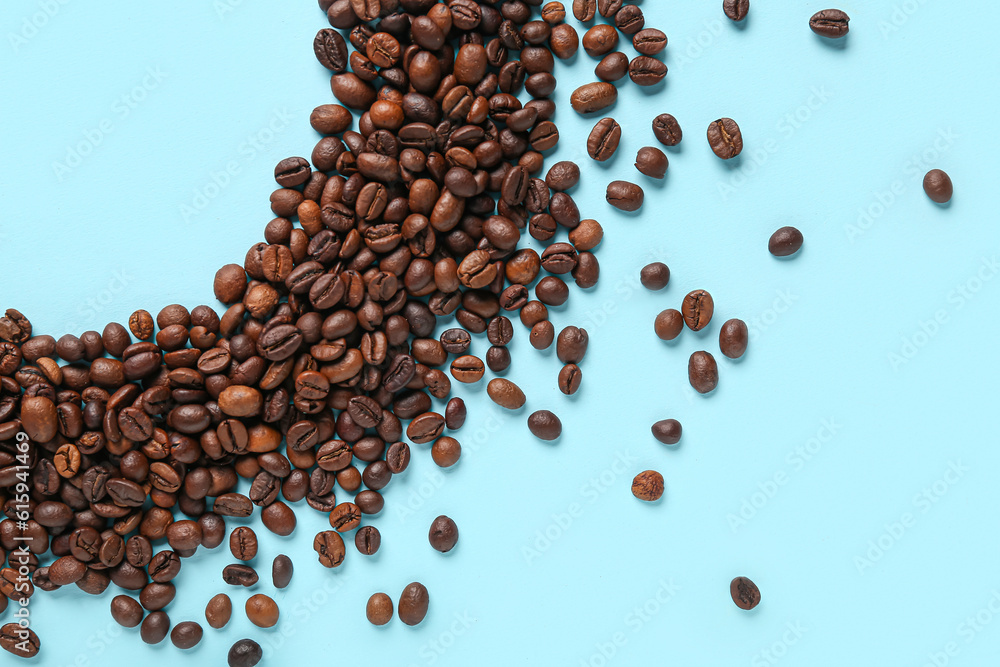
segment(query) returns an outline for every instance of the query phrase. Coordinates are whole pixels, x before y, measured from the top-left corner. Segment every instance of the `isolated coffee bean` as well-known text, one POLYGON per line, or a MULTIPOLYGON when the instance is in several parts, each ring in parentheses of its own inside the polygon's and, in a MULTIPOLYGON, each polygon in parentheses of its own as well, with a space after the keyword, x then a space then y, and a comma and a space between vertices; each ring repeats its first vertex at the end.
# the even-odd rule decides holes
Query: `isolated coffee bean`
POLYGON ((654 147, 644 147, 638 152, 635 164, 636 169, 643 174, 652 178, 661 179, 665 177, 668 166, 668 158, 661 150, 654 147))
POLYGON ((426 587, 418 582, 414 582, 405 587, 399 598, 397 607, 400 620, 407 625, 413 626, 418 624, 425 618, 429 605, 429 595, 426 587))
POLYGON ((277 604, 269 596, 262 594, 256 594, 249 598, 245 605, 245 609, 248 620, 255 625, 262 628, 269 628, 274 626, 278 622, 279 616, 279 610, 277 604))
POLYGON ((695 390, 702 394, 706 394, 712 391, 718 386, 719 376, 717 364, 713 356, 707 352, 703 351, 699 351, 692 354, 689 360, 689 364, 688 371, 690 384, 695 390))
POLYGON ((658 314, 654 322, 654 331, 658 338, 667 341, 671 341, 677 338, 683 329, 685 323, 682 314, 677 309, 667 309, 658 314))
POLYGON ((633 47, 640 53, 647 56, 652 56, 658 54, 666 48, 668 40, 666 34, 659 30, 654 28, 647 28, 636 32, 633 36, 633 47))
POLYGON ((770 238, 768 244, 768 249, 771 254, 777 257, 785 257, 793 255, 799 251, 803 243, 804 239, 801 231, 794 227, 786 226, 775 231, 770 238))
POLYGON ((747 325, 741 320, 737 319, 731 319, 724 323, 720 331, 720 348, 723 354, 732 359, 737 359, 743 356, 746 351, 749 340, 749 333, 747 325))
POLYGON ((942 204, 949 202, 953 195, 953 185, 951 179, 948 174, 939 169, 933 169, 926 174, 923 180, 923 188, 928 197, 934 202, 942 204))
POLYGON ((638 85, 646 87, 656 85, 663 81, 666 76, 668 69, 666 65, 661 61, 650 56, 640 55, 635 58, 630 62, 628 74, 632 81, 638 85))
POLYGON ((220 629, 226 626, 231 618, 232 610, 232 605, 231 600, 228 595, 221 593, 212 597, 208 603, 205 610, 206 621, 211 628, 220 629))
POLYGON ((837 38, 842 37, 848 33, 850 17, 844 12, 836 9, 829 9, 819 11, 810 18, 809 25, 813 32, 823 37, 830 38, 837 38))
POLYGON ((628 212, 633 212, 639 210, 642 206, 644 199, 644 193, 641 187, 630 182, 624 181, 613 181, 607 186, 606 198, 609 204, 620 210, 628 212))
POLYGON ((749 0, 724 0, 723 5, 724 12, 728 18, 736 22, 743 21, 746 17, 748 13, 750 4, 749 0))
POLYGON ((681 310, 686 325, 694 331, 699 331, 707 326, 710 322, 714 313, 714 301, 710 293, 704 290, 694 290, 684 297, 681 310))
POLYGON ((231 667, 254 667, 261 661, 263 654, 262 649, 258 643, 250 639, 241 639, 233 644, 228 653, 227 658, 227 664, 231 667))
POLYGON ((527 421, 529 430, 535 436, 542 440, 550 441, 558 439, 561 434, 562 428, 561 422, 555 414, 547 410, 540 410, 533 413, 529 416, 527 421))
POLYGON ((729 118, 721 118, 710 124, 707 134, 709 144, 715 154, 720 158, 726 160, 734 158, 742 152, 743 146, 743 141, 740 129, 736 122, 729 118))
POLYGON ((509 410, 516 410, 522 407, 525 403, 526 399, 522 390, 515 383, 503 378, 494 378, 489 383, 487 387, 487 392, 492 401, 500 406, 509 410))
POLYGON ((656 138, 661 144, 670 147, 678 145, 682 139, 682 131, 675 117, 668 113, 664 113, 657 116, 653 121, 653 131, 656 138))
POLYGON ((437 517, 431 524, 428 537, 431 546, 439 552, 446 553, 452 550, 458 542, 459 534, 457 524, 449 517, 443 515, 437 517))
POLYGON ((667 265, 661 262, 655 262, 647 265, 640 270, 640 283, 647 289, 654 291, 662 290, 668 285, 670 277, 670 271, 667 265))
POLYGON ((383 593, 375 593, 369 599, 366 605, 366 616, 369 622, 377 626, 385 625, 391 621, 393 614, 393 604, 390 597, 383 593))
POLYGON ((604 82, 597 82, 583 85, 575 90, 571 95, 570 100, 572 108, 578 113, 583 114, 593 113, 607 108, 615 103, 617 99, 617 90, 614 85, 604 82))
POLYGON ((674 419, 666 419, 654 423, 651 429, 653 435, 659 442, 669 445, 677 444, 681 440, 682 430, 681 423, 674 419))
POLYGON ((756 607, 760 603, 761 597, 760 592, 755 583, 748 578, 740 576, 735 578, 731 581, 730 590, 731 596, 735 604, 740 608, 744 610, 750 610, 756 607))
POLYGON ((588 153, 592 159, 601 162, 606 161, 612 157, 618 148, 622 133, 620 125, 613 118, 604 118, 597 123, 588 137, 587 146, 588 153))
POLYGON ((578 391, 582 382, 582 370, 575 364, 566 364, 560 371, 558 378, 558 387, 563 394, 572 395, 578 391))
POLYGON ((633 480, 631 489, 634 496, 639 499, 648 502, 654 502, 662 497, 664 490, 664 481, 662 475, 658 472, 652 470, 648 470, 637 474, 633 480))

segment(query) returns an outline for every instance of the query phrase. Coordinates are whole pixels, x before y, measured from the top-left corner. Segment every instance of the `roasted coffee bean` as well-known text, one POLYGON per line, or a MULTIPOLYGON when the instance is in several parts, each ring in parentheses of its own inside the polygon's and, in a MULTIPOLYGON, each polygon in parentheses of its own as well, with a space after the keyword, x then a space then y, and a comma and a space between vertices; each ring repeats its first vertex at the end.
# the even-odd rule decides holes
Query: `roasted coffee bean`
POLYGON ((142 606, 148 611, 157 611, 166 607, 174 599, 176 592, 174 585, 169 583, 162 584, 154 582, 146 585, 140 593, 139 600, 142 606))
POLYGON ((670 341, 674 340, 680 335, 685 323, 682 314, 677 309, 667 309, 658 314, 654 322, 654 329, 657 336, 660 340, 670 341))
POLYGON ((609 204, 620 210, 628 212, 633 212, 639 210, 642 206, 644 199, 644 192, 638 185, 625 181, 612 181, 607 188, 606 198, 609 204))
POLYGON ((686 325, 694 331, 699 331, 707 326, 711 321, 714 311, 714 301, 711 295, 705 290, 695 290, 686 295, 683 301, 681 311, 686 325))
POLYGON ((633 480, 631 489, 634 496, 639 499, 648 502, 658 501, 662 497, 664 490, 664 481, 662 475, 658 472, 652 470, 648 470, 637 474, 633 480))
POLYGON ((330 512, 329 519, 330 525, 338 532, 346 532, 354 529, 360 524, 361 518, 361 511, 354 503, 345 502, 338 505, 330 512))
POLYGON ((667 73, 667 66, 661 61, 650 56, 640 55, 633 59, 629 64, 628 74, 631 80, 638 85, 646 87, 656 85, 663 81, 667 73))
POLYGON ((756 607, 760 603, 761 595, 759 590, 755 583, 748 578, 740 576, 735 578, 731 581, 730 588, 731 597, 736 605, 743 610, 750 610, 756 607))
POLYGON ((844 12, 837 9, 829 9, 819 11, 810 18, 809 25, 813 32, 820 36, 833 39, 845 36, 849 30, 849 25, 850 17, 844 12))
POLYGON ((459 537, 459 533, 457 525, 454 520, 444 515, 440 515, 431 524, 428 537, 431 546, 439 552, 446 553, 452 550, 457 544, 459 537))
POLYGON ((571 106, 577 113, 584 114, 593 113, 607 108, 615 103, 617 99, 617 90, 614 85, 604 82, 597 82, 583 85, 575 90, 570 97, 571 106))
POLYGON ((664 444, 671 445, 677 444, 681 440, 682 428, 681 423, 674 419, 666 419, 654 423, 651 429, 653 436, 660 442, 664 444))
POLYGON ((369 622, 377 626, 385 625, 391 621, 393 614, 393 604, 389 596, 383 593, 375 593, 369 599, 366 606, 366 616, 369 622))
POLYGON ((653 121, 653 131, 657 140, 664 145, 670 147, 678 145, 682 138, 682 131, 675 117, 670 114, 664 113, 656 117, 653 121))
POLYGON ((589 342, 588 332, 584 329, 573 326, 568 326, 559 333, 556 344, 557 348, 557 356, 562 363, 567 364, 577 364, 581 362, 586 354, 589 342))
POLYGON ((281 589, 285 588, 290 584, 293 573, 293 565, 291 559, 287 556, 282 554, 274 558, 272 565, 272 581, 275 587, 281 589))
POLYGON ((359 553, 370 556, 375 554, 379 550, 381 539, 379 531, 373 526, 364 526, 355 534, 355 545, 359 553))
POLYGON ((615 26, 626 35, 634 35, 643 29, 645 21, 641 8, 636 5, 624 5, 615 15, 615 26))
POLYGON ((458 381, 464 383, 475 383, 482 379, 485 372, 485 367, 482 360, 472 355, 463 355, 453 361, 450 368, 452 376, 458 381))
POLYGON ((461 445, 456 439, 446 436, 442 436, 436 440, 432 446, 431 451, 432 458, 436 465, 443 468, 447 468, 453 466, 459 461, 461 454, 461 445))
POLYGON ((714 390, 718 385, 719 377, 717 364, 713 356, 707 352, 699 351, 690 356, 688 371, 690 384, 697 391, 702 394, 707 394, 714 390))
POLYGON ((277 604, 269 596, 262 594, 255 594, 248 599, 245 605, 246 614, 248 619, 252 623, 258 627, 265 628, 273 627, 278 622, 279 616, 279 610, 277 604))
POLYGON ((256 556, 258 548, 258 542, 255 532, 250 528, 245 526, 241 526, 234 529, 230 535, 230 550, 234 557, 242 561, 247 561, 251 560, 256 556))
POLYGON ((647 28, 636 32, 633 36, 633 47, 640 53, 647 56, 652 56, 661 52, 666 48, 668 40, 666 34, 659 30, 654 28, 647 28))
POLYGON ((647 289, 654 291, 662 290, 668 285, 670 277, 670 271, 667 265, 661 262, 655 262, 645 266, 640 272, 640 283, 647 289))
POLYGON ((207 624, 214 629, 221 629, 227 625, 232 615, 232 602, 228 595, 221 593, 212 597, 206 606, 205 615, 207 624))
POLYGON ((597 8, 597 0, 573 0, 573 13, 575 18, 582 22, 589 22, 594 19, 597 8))
POLYGON ((665 177, 668 166, 668 158, 660 149, 653 147, 644 147, 638 152, 635 164, 636 169, 643 174, 652 178, 661 179, 665 177))
POLYGON ((418 624, 425 618, 429 604, 429 595, 425 586, 417 582, 414 582, 405 587, 399 598, 398 607, 398 615, 401 621, 407 625, 413 626, 418 624))
POLYGON ((203 630, 200 625, 195 622, 189 621, 185 621, 175 625, 170 634, 171 641, 177 648, 186 650, 194 647, 201 641, 203 634, 203 630))
POLYGON ((467 409, 465 403, 461 398, 455 397, 448 402, 445 412, 445 424, 449 430, 455 430, 459 429, 463 426, 467 416, 467 409))
POLYGON ((494 378, 488 383, 487 392, 490 398, 498 405, 509 410, 517 410, 523 406, 526 400, 523 391, 515 384, 509 380, 502 378, 494 378))
POLYGON ((34 658, 40 650, 40 640, 33 630, 23 627, 18 623, 8 623, 0 627, 0 647, 18 657, 23 658, 34 658))
POLYGON ((566 364, 560 371, 558 378, 558 385, 561 392, 567 395, 573 395, 578 391, 582 381, 582 370, 575 364, 566 364))
POLYGON ((143 641, 148 644, 158 644, 166 638, 170 628, 170 621, 168 615, 162 611, 156 611, 148 615, 143 621, 140 628, 140 636, 143 641))
POLYGON ((230 585, 235 585, 247 587, 252 586, 258 582, 258 576, 254 568, 246 565, 228 565, 223 570, 223 581, 230 585))
POLYGON ((542 350, 549 349, 555 338, 555 332, 554 325, 547 319, 537 323, 533 326, 529 335, 529 342, 535 349, 542 350))
POLYGON ((771 254, 777 257, 787 257, 795 254, 800 250, 804 240, 801 231, 794 227, 786 226, 775 231, 770 238, 768 244, 768 249, 771 254))
POLYGON ((549 170, 546 175, 545 181, 549 188, 555 191, 565 191, 570 189, 578 183, 580 178, 580 171, 578 165, 572 162, 566 161, 561 161, 553 165, 549 170))
POLYGON ((732 359, 737 359, 743 356, 746 351, 749 340, 749 333, 747 325, 741 320, 737 319, 731 319, 724 323, 720 331, 720 348, 723 354, 732 359))
POLYGON ((953 195, 953 184, 948 174, 939 169, 933 169, 926 174, 923 180, 923 188, 928 197, 933 201, 940 204, 948 203, 951 199, 953 195))
POLYGON ((228 653, 227 660, 229 667, 254 667, 261 661, 263 654, 262 649, 258 643, 250 639, 241 639, 233 644, 228 653))
POLYGON ((749 9, 749 0, 724 0, 723 5, 724 12, 729 19, 738 22, 743 21, 747 16, 749 9))
POLYGON ((615 153, 619 145, 622 132, 620 125, 613 118, 604 118, 597 123, 588 137, 587 146, 588 153, 592 159, 601 162, 609 160, 615 153))
POLYGON ((589 56, 596 57, 601 57, 615 50, 619 41, 618 31, 612 26, 605 24, 599 24, 590 28, 584 35, 582 42, 584 49, 589 56))
POLYGON ((489 369, 495 373, 500 373, 509 368, 511 361, 511 355, 509 349, 504 346, 499 346, 493 345, 487 352, 485 356, 486 364, 489 369))
POLYGON ((627 55, 621 52, 613 52, 606 55, 595 68, 595 74, 601 81, 608 82, 614 82, 619 80, 628 74, 629 60, 627 55))
POLYGON ((337 532, 333 531, 322 531, 315 536, 313 548, 317 553, 321 564, 325 567, 330 568, 338 567, 343 562, 346 552, 343 540, 337 532))
POLYGON ((328 69, 338 73, 346 72, 348 61, 348 50, 344 39, 338 31, 331 29, 322 29, 316 35, 313 45, 315 54, 321 65, 328 69))
POLYGON ((715 154, 720 158, 726 160, 734 158, 742 152, 743 146, 743 141, 740 129, 736 122, 729 118, 722 118, 715 121, 709 126, 707 134, 709 144, 715 154))
POLYGON ((557 416, 548 410, 540 410, 531 414, 528 418, 528 427, 530 432, 540 439, 550 441, 558 439, 561 434, 562 428, 561 422, 557 416))
POLYGON ((144 614, 143 608, 134 598, 124 595, 118 595, 112 599, 111 606, 111 613, 114 620, 123 627, 128 628, 133 628, 138 626, 142 622, 144 614))

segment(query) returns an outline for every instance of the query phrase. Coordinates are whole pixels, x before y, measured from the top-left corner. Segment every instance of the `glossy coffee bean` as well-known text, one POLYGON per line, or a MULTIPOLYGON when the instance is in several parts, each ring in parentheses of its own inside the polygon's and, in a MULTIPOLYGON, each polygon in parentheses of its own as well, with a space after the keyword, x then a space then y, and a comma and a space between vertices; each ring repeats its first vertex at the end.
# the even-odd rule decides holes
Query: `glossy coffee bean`
POLYGON ((743 140, 741 131, 736 122, 729 118, 722 118, 710 123, 707 134, 709 144, 715 154, 720 158, 726 160, 737 157, 743 150, 743 140))
POLYGON ((666 419, 654 423, 651 428, 653 436, 660 442, 664 444, 671 445, 677 444, 681 440, 682 428, 680 422, 674 419, 666 419))
POLYGON ((714 311, 714 301, 710 293, 704 290, 695 290, 686 295, 682 304, 681 311, 685 323, 692 331, 699 331, 707 326, 711 321, 714 311))
POLYGON ((562 430, 562 424, 558 417, 553 413, 547 410, 540 410, 531 414, 528 418, 528 425, 529 431, 539 439, 549 441, 555 440, 560 437, 562 430))
POLYGON ((706 394, 712 391, 718 386, 719 378, 719 374, 717 364, 713 356, 707 352, 703 351, 699 351, 692 354, 689 360, 688 374, 691 386, 698 392, 702 394, 706 394))
POLYGON ((843 37, 849 32, 849 25, 850 17, 844 12, 837 9, 828 9, 817 12, 810 18, 809 25, 812 31, 818 35, 831 39, 843 37))
POLYGON ((770 238, 768 244, 768 249, 771 254, 777 257, 787 257, 795 254, 800 250, 804 240, 802 233, 796 227, 786 226, 775 231, 770 238))
POLYGON ((737 319, 731 319, 724 323, 720 331, 720 349, 725 356, 732 359, 739 359, 744 355, 747 349, 749 340, 749 333, 747 325, 741 320, 737 319))

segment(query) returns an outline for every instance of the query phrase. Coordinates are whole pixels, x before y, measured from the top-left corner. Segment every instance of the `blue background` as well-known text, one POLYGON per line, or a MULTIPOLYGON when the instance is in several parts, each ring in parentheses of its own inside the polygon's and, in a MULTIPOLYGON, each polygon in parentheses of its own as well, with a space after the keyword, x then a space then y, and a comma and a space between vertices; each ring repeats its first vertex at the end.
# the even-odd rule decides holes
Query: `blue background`
MULTIPOLYGON (((380 664, 741 665, 983 665, 1000 652, 998 548, 997 329, 1000 324, 995 131, 997 42, 988 20, 995 3, 928 0, 840 2, 853 20, 846 41, 824 42, 806 27, 821 2, 755 2, 745 26, 732 25, 717 2, 645 2, 647 24, 668 32, 668 82, 651 91, 624 84, 614 114, 625 130, 617 157, 603 166, 588 160, 582 145, 593 122, 569 111, 568 93, 593 77, 594 60, 584 54, 558 65, 561 143, 548 162, 568 158, 584 164, 584 180, 574 193, 583 213, 605 225, 600 286, 551 311, 556 327, 579 323, 591 332, 582 392, 569 400, 556 390, 558 360, 530 348, 519 324, 509 377, 525 388, 529 404, 518 414, 499 414, 479 386, 460 389, 470 408, 459 466, 440 472, 420 445, 408 472, 388 486, 379 555, 365 560, 349 545, 347 562, 335 572, 320 568, 310 543, 327 518, 305 508, 294 536, 279 539, 260 527, 262 584, 244 594, 221 584, 226 547, 185 560, 170 618, 203 621, 204 604, 225 588, 236 606, 233 621, 183 657, 191 664, 220 664, 230 644, 244 635, 258 638, 273 665, 319 656, 347 664, 369 655, 380 664), (413 579, 429 586, 432 610, 421 627, 371 627, 364 618, 365 601, 376 590, 397 595, 413 579), (667 345, 653 336, 652 318, 696 287, 710 290, 717 305, 712 327, 667 345), (634 172, 636 150, 654 142, 649 121, 662 111, 675 114, 686 134, 661 185, 634 172), (250 627, 241 609, 250 592, 269 592, 270 559, 281 551, 294 557, 293 586, 275 594, 283 619, 272 631, 250 627), (739 162, 722 163, 706 147, 704 128, 721 115, 738 120, 747 145, 739 162), (721 387, 707 399, 692 393, 685 378, 688 355, 702 348, 720 358, 721 387), (647 189, 641 215, 623 215, 605 204, 603 187, 614 178, 634 179, 647 189), (747 320, 754 339, 739 364, 718 355, 718 327, 731 316, 747 320), (805 232, 805 249, 791 261, 775 260, 765 250, 770 232, 790 223, 805 232), (950 207, 938 207, 922 194, 919 178, 933 166, 950 172, 957 191, 950 207), (442 512, 458 521, 461 544, 445 557, 429 549, 426 528, 442 512), (640 504, 628 491, 633 474, 650 467, 663 472, 667 491, 659 504, 640 504), (542 407, 560 414, 565 433, 552 445, 530 436, 524 418, 542 407), (734 575, 749 575, 761 588, 764 602, 750 614, 734 607, 727 586, 734 575), (659 294, 638 287, 638 269, 653 259, 669 263, 672 283, 659 294), (683 443, 670 449, 651 439, 649 424, 669 416, 684 423, 683 443)), ((212 275, 262 237, 275 162, 289 155, 308 155, 317 137, 307 123, 311 108, 332 101, 327 75, 310 52, 313 34, 327 23, 312 0, 160 3, 6 0, 0 8, 0 114, 3 140, 0 303, 24 310, 40 333, 80 332, 175 302, 213 304, 212 275)), ((180 657, 169 641, 151 648, 110 620, 108 595, 93 599, 72 588, 32 598, 32 624, 44 643, 39 665, 95 665, 135 658, 160 663, 180 657)))

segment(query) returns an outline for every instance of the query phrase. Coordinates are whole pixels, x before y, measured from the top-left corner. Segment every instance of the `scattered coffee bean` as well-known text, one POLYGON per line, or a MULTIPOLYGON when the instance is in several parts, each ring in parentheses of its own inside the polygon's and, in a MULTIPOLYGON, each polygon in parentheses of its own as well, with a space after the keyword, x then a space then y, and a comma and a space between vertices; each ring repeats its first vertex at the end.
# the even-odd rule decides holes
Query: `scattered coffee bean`
POLYGON ((373 555, 379 550, 381 541, 380 531, 373 526, 363 526, 355 535, 355 545, 360 554, 368 556, 373 555))
POLYGON ((628 56, 621 52, 617 52, 607 53, 595 68, 595 74, 601 81, 610 83, 620 80, 628 74, 629 62, 628 56))
POLYGON ((749 9, 749 0, 724 0, 723 5, 724 12, 729 19, 738 22, 743 21, 747 16, 749 9))
POLYGON ((653 121, 653 131, 656 138, 660 143, 666 146, 671 147, 678 145, 682 139, 682 130, 676 118, 670 114, 666 113, 657 116, 653 121))
POLYGON ((681 423, 674 419, 666 419, 654 423, 651 430, 654 437, 660 442, 664 444, 671 445, 677 444, 681 440, 682 428, 681 423))
POLYGON ((830 38, 839 38, 845 36, 849 30, 849 24, 850 18, 845 12, 835 9, 828 9, 817 12, 810 18, 809 25, 813 32, 823 37, 830 38))
POLYGON ((720 158, 726 160, 737 157, 743 150, 743 141, 740 129, 736 122, 729 118, 722 118, 715 121, 709 126, 707 134, 709 144, 715 154, 720 158))
POLYGON ((247 617, 254 625, 263 628, 273 627, 277 623, 279 616, 279 610, 277 604, 269 596, 262 594, 256 594, 248 599, 245 606, 247 617))
POLYGON ((666 65, 661 61, 650 56, 640 55, 635 58, 630 62, 628 74, 632 81, 638 85, 646 87, 656 85, 663 81, 666 76, 668 69, 666 65))
POLYGON ((194 647, 201 641, 203 634, 203 630, 198 623, 190 621, 186 621, 177 624, 172 630, 170 634, 171 641, 177 648, 186 650, 194 647))
POLYGON ((391 598, 384 593, 375 593, 369 599, 366 606, 366 616, 369 622, 377 626, 381 626, 385 625, 391 621, 393 614, 393 604, 391 598))
POLYGON ((617 90, 614 85, 604 82, 596 82, 583 85, 575 90, 572 94, 570 100, 572 108, 578 113, 583 114, 593 113, 607 108, 615 103, 617 99, 617 90))
POLYGON ((642 206, 644 199, 644 192, 639 186, 629 182, 620 180, 611 182, 607 188, 606 198, 609 204, 620 210, 628 212, 633 212, 639 210, 642 206))
POLYGON ((141 605, 135 599, 125 595, 118 595, 111 601, 111 612, 112 616, 117 623, 123 627, 128 628, 133 628, 138 626, 143 619, 144 611, 141 605))
POLYGON ((567 326, 559 333, 556 344, 557 348, 557 356, 562 363, 567 364, 577 364, 581 362, 586 354, 589 343, 589 335, 585 329, 572 326, 567 326))
POLYGON ((247 587, 255 585, 258 580, 258 576, 254 568, 247 565, 228 565, 223 570, 223 581, 227 584, 247 587))
POLYGON ((724 323, 720 331, 720 349, 725 356, 735 360, 742 357, 748 347, 749 337, 748 327, 742 320, 736 319, 731 319, 724 323))
POLYGON ((157 644, 164 640, 169 632, 170 626, 170 621, 168 615, 162 611, 156 611, 149 614, 143 621, 140 627, 140 636, 143 642, 153 645, 157 644))
POLYGON ((452 550, 455 546, 459 538, 459 532, 456 523, 449 517, 443 515, 436 518, 432 523, 429 530, 429 541, 431 546, 439 552, 446 553, 452 550))
POLYGON ((634 496, 639 499, 648 502, 653 502, 658 500, 662 497, 664 490, 664 481, 662 475, 658 472, 652 470, 648 470, 637 474, 633 480, 631 489, 634 496))
POLYGON ((681 311, 685 323, 692 331, 699 331, 707 326, 711 321, 714 311, 714 301, 711 295, 705 290, 695 290, 686 295, 683 301, 681 311))
POLYGON ((558 387, 563 394, 572 395, 578 391, 582 382, 582 372, 578 365, 574 364, 566 364, 560 371, 558 378, 558 387))
POLYGON ((220 629, 226 626, 231 618, 232 610, 232 605, 231 600, 228 595, 221 593, 211 598, 206 607, 205 613, 206 621, 211 628, 216 629, 220 629))
POLYGON ((777 257, 785 257, 793 255, 799 251, 804 241, 801 231, 794 227, 786 226, 775 231, 770 238, 768 244, 769 253, 777 257))
POLYGON ((942 204, 949 202, 953 195, 953 185, 951 179, 948 174, 939 169, 933 169, 926 174, 923 180, 923 188, 928 197, 934 202, 942 204))
POLYGON ((501 407, 510 410, 516 410, 522 408, 526 401, 524 393, 518 386, 509 380, 502 378, 494 378, 488 383, 487 392, 492 401, 501 407))
POLYGON ((538 438, 542 440, 551 441, 558 439, 561 435, 562 427, 561 422, 555 414, 547 410, 540 410, 531 414, 528 418, 528 427, 530 432, 538 438))
POLYGON ((756 607, 760 603, 761 597, 760 592, 755 583, 748 578, 740 576, 735 578, 731 581, 730 590, 731 596, 735 604, 740 608, 744 610, 750 610, 756 607))
POLYGON ((251 560, 256 556, 258 548, 258 543, 256 535, 252 529, 248 527, 242 526, 233 530, 230 536, 230 549, 234 557, 242 561, 247 561, 251 560))
POLYGON ((666 34, 659 30, 654 28, 646 28, 638 32, 633 35, 633 47, 640 53, 647 56, 652 56, 661 52, 666 48, 668 40, 666 34))
POLYGON ((439 467, 446 468, 450 467, 456 464, 460 458, 461 454, 461 445, 456 439, 446 436, 442 436, 436 440, 432 446, 431 451, 432 459, 439 467))
POLYGON ((699 351, 692 354, 689 360, 689 366, 688 371, 690 384, 697 391, 702 394, 707 394, 714 390, 718 385, 719 377, 717 364, 714 358, 710 353, 703 351, 699 351))
POLYGON ((671 341, 677 338, 680 334, 684 326, 684 319, 679 310, 673 309, 667 309, 658 314, 654 322, 654 330, 658 338, 665 341, 671 341))
POLYGON ((241 639, 233 644, 228 653, 227 658, 229 667, 254 667, 259 663, 263 656, 263 652, 258 643, 250 639, 241 639))
POLYGON ((425 618, 429 604, 429 595, 425 586, 419 583, 415 582, 405 587, 399 598, 398 607, 398 615, 401 621, 407 625, 413 626, 418 624, 425 618))
POLYGON ((636 169, 643 174, 652 178, 661 179, 665 177, 668 166, 668 158, 661 150, 654 147, 644 147, 638 152, 635 164, 636 169))
POLYGON ((288 556, 282 554, 275 557, 272 564, 272 581, 275 587, 279 589, 285 588, 290 584, 293 573, 293 564, 291 560, 288 556))
POLYGON ((609 160, 614 154, 618 148, 622 133, 620 125, 613 118, 602 118, 595 126, 588 137, 587 146, 588 153, 592 159, 601 162, 609 160))
POLYGON ((640 283, 647 289, 654 291, 662 290, 668 285, 670 277, 670 271, 667 265, 661 262, 655 262, 647 265, 640 270, 640 283))

